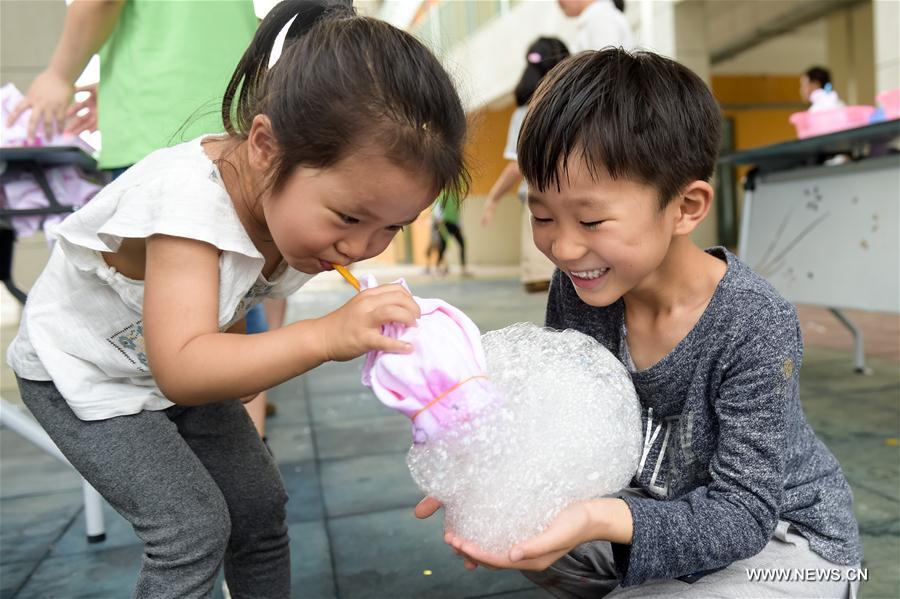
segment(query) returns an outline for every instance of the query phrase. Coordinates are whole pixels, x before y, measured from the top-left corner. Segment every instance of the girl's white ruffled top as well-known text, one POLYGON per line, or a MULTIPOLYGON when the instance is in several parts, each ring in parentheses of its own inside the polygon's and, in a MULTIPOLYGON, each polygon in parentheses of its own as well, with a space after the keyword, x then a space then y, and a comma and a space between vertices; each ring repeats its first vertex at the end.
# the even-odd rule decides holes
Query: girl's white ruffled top
POLYGON ((218 330, 226 330, 264 297, 287 297, 313 277, 282 264, 268 281, 261 275, 264 259, 243 228, 215 164, 208 158, 199 139, 154 152, 102 190, 90 203, 67 218, 57 229, 59 240, 43 273, 30 292, 18 334, 9 347, 7 361, 20 378, 53 381, 76 415, 83 420, 96 420, 173 406, 158 389, 148 368, 142 325, 144 282, 129 279, 106 264, 100 252, 116 252, 124 238, 146 238, 157 233, 203 241, 220 249, 218 330))

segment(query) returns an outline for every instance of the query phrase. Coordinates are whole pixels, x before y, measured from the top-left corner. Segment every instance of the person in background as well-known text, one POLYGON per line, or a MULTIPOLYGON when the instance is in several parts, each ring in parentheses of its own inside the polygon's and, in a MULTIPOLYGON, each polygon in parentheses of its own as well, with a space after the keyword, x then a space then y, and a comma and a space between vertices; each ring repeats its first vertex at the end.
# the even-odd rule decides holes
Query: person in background
POLYGON ((434 263, 435 274, 439 276, 445 274, 443 263, 443 252, 441 248, 446 246, 446 241, 438 218, 433 203, 431 214, 429 243, 426 250, 426 266, 423 274, 429 275, 432 271, 432 260, 434 263))
MULTIPOLYGON (((115 178, 151 152, 206 132, 224 130, 218 107, 234 66, 252 38, 258 24, 252 0, 189 2, 161 2, 153 0, 74 0, 67 10, 62 33, 48 66, 36 77, 23 99, 10 115, 7 125, 11 125, 28 107, 32 110, 28 123, 28 136, 31 141, 40 123, 49 132, 65 132, 74 135, 99 128, 103 137, 98 164, 115 178), (93 55, 100 52, 100 83, 75 88, 74 84, 93 55), (87 99, 73 104, 75 92, 87 93, 87 99)), ((247 334, 259 333, 282 326, 287 299, 272 299, 253 307, 247 318, 247 334)), ((265 416, 275 411, 264 391, 245 405, 261 436, 265 438, 265 416)))
MULTIPOLYGON (((528 109, 528 104, 538 85, 547 73, 560 62, 569 56, 569 50, 563 42, 556 38, 541 37, 531 44, 526 53, 526 67, 515 89, 515 99, 517 107, 511 116, 503 158, 508 161, 489 192, 484 208, 481 220, 482 226, 489 226, 493 220, 499 201, 510 191, 518 185, 518 198, 524 203, 528 188, 523 181, 517 161, 516 146, 521 126, 528 109)), ((535 246, 532 238, 530 214, 527 208, 522 210, 520 248, 521 278, 524 289, 531 294, 548 290, 554 266, 535 246)))
POLYGON ((814 112, 843 107, 845 105, 832 86, 830 73, 825 67, 815 66, 807 70, 800 78, 800 95, 804 101, 810 103, 809 112, 814 112))
POLYGON ((456 240, 459 250, 461 272, 462 276, 469 276, 471 272, 467 269, 465 240, 462 231, 459 208, 459 198, 451 193, 444 193, 432 204, 432 214, 434 222, 440 233, 438 250, 437 265, 439 271, 444 270, 439 274, 447 274, 449 270, 444 261, 444 255, 447 248, 447 236, 451 236, 456 240))
POLYGON ((576 53, 587 50, 598 50, 609 46, 620 47, 629 50, 635 47, 633 34, 627 19, 624 14, 624 0, 557 0, 563 13, 568 17, 577 19, 577 33, 571 52, 576 53))

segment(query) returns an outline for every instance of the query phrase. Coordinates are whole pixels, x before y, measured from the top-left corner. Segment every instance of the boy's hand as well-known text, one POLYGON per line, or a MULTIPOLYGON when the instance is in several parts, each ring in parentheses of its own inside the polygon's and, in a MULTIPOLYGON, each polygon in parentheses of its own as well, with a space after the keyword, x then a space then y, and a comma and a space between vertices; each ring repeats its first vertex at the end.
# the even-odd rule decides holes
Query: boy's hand
MULTIPOLYGON (((445 529, 444 541, 453 548, 454 552, 463 557, 465 568, 475 570, 479 565, 492 569, 513 569, 542 571, 580 544, 590 541, 604 539, 622 543, 631 543, 632 525, 630 510, 625 502, 617 498, 602 498, 595 500, 575 503, 560 512, 547 529, 542 533, 513 547, 508 554, 491 553, 445 529)), ((416 517, 425 518, 434 514, 441 506, 440 502, 431 497, 425 497, 415 508, 416 517)))
POLYGON ((490 553, 449 531, 445 532, 445 542, 464 557, 466 569, 474 570, 478 565, 498 569, 512 569, 540 571, 544 570, 577 546, 589 540, 590 518, 587 502, 579 502, 564 509, 544 532, 533 538, 516 545, 506 554, 490 553))
POLYGON ((436 499, 430 496, 426 496, 417 504, 414 510, 415 516, 420 519, 424 519, 429 517, 442 507, 442 504, 436 499))
MULTIPOLYGON (((466 569, 473 570, 479 566, 498 569, 544 570, 576 546, 587 540, 582 538, 588 529, 588 512, 586 504, 582 502, 570 506, 561 512, 545 532, 512 548, 508 554, 491 553, 445 529, 444 541, 453 548, 454 552, 463 557, 466 569)), ((443 506, 437 499, 427 496, 419 502, 414 511, 416 517, 422 519, 429 517, 443 506)))
POLYGON ((379 350, 394 353, 410 353, 413 349, 410 344, 382 335, 382 326, 391 323, 398 323, 413 327, 421 314, 418 305, 410 294, 399 284, 388 284, 365 290, 356 295, 341 308, 315 321, 319 329, 319 337, 326 361, 347 361, 370 351, 379 350))

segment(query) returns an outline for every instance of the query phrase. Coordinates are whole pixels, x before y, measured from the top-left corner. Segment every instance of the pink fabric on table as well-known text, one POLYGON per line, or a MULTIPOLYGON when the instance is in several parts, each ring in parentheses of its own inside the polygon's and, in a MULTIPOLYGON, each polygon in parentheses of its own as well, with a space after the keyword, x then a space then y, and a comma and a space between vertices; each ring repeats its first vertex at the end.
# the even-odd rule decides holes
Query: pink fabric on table
MULTIPOLYGON (((102 187, 84 179, 75 167, 63 166, 44 169, 44 174, 51 189, 60 205, 80 207, 93 197, 102 187)), ((48 206, 48 199, 30 172, 4 173, 1 179, 0 203, 9 209, 44 208, 48 206)), ((18 237, 28 237, 43 228, 49 242, 56 238, 52 231, 55 225, 63 220, 69 214, 53 214, 44 216, 13 217, 10 219, 18 237)))
MULTIPOLYGON (((33 144, 27 144, 27 124, 31 109, 24 111, 12 126, 5 127, 7 117, 23 97, 14 84, 8 84, 0 88, 0 117, 4 126, 0 129, 0 145, 7 147, 40 146, 77 146, 92 154, 94 149, 77 136, 67 135, 57 135, 48 140, 45 135, 43 125, 38 126, 33 144)), ((78 169, 72 166, 57 166, 43 169, 48 183, 60 205, 81 207, 100 190, 101 186, 84 179, 78 169)), ((0 202, 6 209, 31 209, 48 207, 49 201, 32 174, 21 172, 5 173, 0 178, 0 202)), ((54 239, 53 227, 65 218, 66 214, 40 216, 14 217, 10 219, 18 237, 28 237, 43 227, 49 243, 54 239)))
MULTIPOLYGON (((362 374, 362 382, 371 388, 383 404, 404 414, 412 420, 413 439, 415 443, 423 443, 470 419, 476 414, 499 399, 499 394, 486 376, 486 363, 479 329, 463 312, 442 300, 414 297, 422 312, 415 328, 400 324, 391 324, 383 327, 383 335, 411 343, 415 351, 410 354, 395 354, 378 351, 368 353, 362 374)), ((363 290, 377 285, 374 277, 368 276, 361 281, 363 290)), ((408 289, 402 278, 399 282, 408 289)))
POLYGON ((35 139, 30 145, 27 141, 27 125, 32 109, 25 110, 11 126, 7 127, 5 123, 8 116, 24 97, 14 84, 8 83, 0 88, 0 115, 2 119, 3 126, 0 130, 0 145, 16 147, 27 146, 76 146, 81 148, 91 155, 96 150, 79 137, 69 134, 58 134, 48 139, 45 133, 43 124, 39 124, 36 130, 35 139))

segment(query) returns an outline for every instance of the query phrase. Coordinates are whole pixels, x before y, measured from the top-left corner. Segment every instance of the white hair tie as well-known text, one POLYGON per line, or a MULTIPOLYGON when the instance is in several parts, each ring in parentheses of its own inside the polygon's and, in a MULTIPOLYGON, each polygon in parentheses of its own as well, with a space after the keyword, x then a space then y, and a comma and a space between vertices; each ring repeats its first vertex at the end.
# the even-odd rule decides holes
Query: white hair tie
POLYGON ((284 44, 289 30, 298 15, 294 15, 284 26, 280 31, 276 37, 269 57, 268 67, 270 70, 280 57, 282 53, 284 44))

